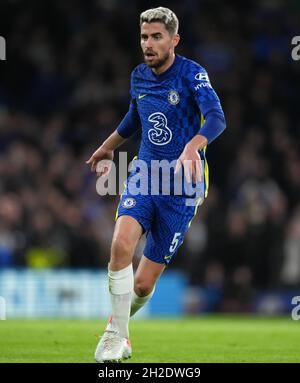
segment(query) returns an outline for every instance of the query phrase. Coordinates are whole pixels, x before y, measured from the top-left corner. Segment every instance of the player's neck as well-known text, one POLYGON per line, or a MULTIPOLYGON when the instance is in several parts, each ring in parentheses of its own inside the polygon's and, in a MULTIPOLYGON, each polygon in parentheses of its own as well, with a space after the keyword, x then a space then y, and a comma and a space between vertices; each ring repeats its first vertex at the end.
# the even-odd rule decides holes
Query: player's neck
POLYGON ((169 69, 173 64, 175 60, 175 54, 173 51, 173 53, 168 59, 165 63, 165 64, 158 68, 152 68, 152 70, 156 75, 160 75, 169 69))

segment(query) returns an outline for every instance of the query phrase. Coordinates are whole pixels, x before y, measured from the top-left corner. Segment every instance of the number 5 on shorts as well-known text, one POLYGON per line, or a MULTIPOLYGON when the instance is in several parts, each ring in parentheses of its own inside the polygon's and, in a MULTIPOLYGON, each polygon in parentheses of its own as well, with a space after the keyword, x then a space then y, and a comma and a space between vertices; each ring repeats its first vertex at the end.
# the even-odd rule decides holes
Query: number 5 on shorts
POLYGON ((170 253, 173 253, 177 247, 178 246, 179 238, 181 234, 181 232, 176 232, 178 233, 175 233, 170 247, 169 250, 170 253))

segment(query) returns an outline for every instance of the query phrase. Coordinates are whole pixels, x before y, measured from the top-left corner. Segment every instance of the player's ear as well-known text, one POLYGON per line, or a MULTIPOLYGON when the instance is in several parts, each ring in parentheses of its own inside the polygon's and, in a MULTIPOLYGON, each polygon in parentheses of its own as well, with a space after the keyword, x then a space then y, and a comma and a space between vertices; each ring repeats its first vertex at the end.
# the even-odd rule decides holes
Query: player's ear
POLYGON ((175 48, 178 44, 180 40, 180 35, 179 34, 175 34, 173 37, 173 44, 175 48))

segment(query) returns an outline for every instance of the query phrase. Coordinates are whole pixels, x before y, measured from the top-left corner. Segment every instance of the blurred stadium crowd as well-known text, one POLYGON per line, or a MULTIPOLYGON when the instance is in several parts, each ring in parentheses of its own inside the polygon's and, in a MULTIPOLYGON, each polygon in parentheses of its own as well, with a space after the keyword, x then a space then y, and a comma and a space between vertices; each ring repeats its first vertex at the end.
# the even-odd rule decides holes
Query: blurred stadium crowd
MULTIPOLYGON (((16 1, 0 1, 1 34, 7 40, 7 62, 0 62, 0 266, 59 267, 106 267, 118 197, 99 197, 96 192, 96 177, 84 163, 94 149, 115 129, 128 108, 130 71, 141 61, 139 45, 139 12, 150 7, 164 5, 174 10, 179 17, 181 40, 178 52, 201 63, 208 71, 211 81, 221 100, 227 120, 227 131, 208 148, 207 155, 210 166, 210 195, 199 209, 184 243, 171 267, 187 271, 192 285, 221 287, 232 304, 249 304, 249 298, 258 289, 300 287, 300 211, 299 102, 300 62, 291 60, 291 37, 300 33, 300 2, 294 1, 225 2, 192 0, 157 2, 112 0, 27 2, 16 1)), ((138 136, 121 148, 133 156, 138 148, 138 136)), ((137 257, 143 252, 141 243, 137 257)))

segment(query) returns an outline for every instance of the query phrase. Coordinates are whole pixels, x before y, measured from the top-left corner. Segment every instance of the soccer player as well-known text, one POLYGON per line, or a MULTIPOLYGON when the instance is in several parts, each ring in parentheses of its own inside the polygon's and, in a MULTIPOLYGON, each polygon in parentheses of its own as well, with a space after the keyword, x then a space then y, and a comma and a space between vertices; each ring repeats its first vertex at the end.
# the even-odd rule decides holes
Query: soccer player
MULTIPOLYGON (((176 15, 169 8, 161 7, 147 10, 140 15, 141 45, 145 63, 138 65, 131 74, 131 98, 129 110, 117 128, 93 154, 87 162, 99 177, 109 172, 106 166, 96 166, 100 160, 113 160, 115 149, 125 142, 131 135, 141 128, 142 135, 138 158, 150 166, 152 160, 160 160, 177 161, 174 173, 183 172, 187 182, 201 184, 206 198, 208 190, 208 166, 205 156, 206 148, 225 128, 225 120, 219 99, 212 87, 207 73, 203 67, 191 60, 174 53, 180 39, 178 28, 179 24, 176 15)), ((105 331, 96 348, 95 356, 96 362, 116 362, 131 357, 132 351, 130 343, 128 326, 130 316, 134 315, 153 295, 156 282, 181 245, 192 219, 196 213, 197 206, 185 203, 191 197, 186 194, 176 195, 172 187, 169 195, 131 194, 128 186, 132 173, 128 178, 126 188, 120 199, 112 242, 110 260, 108 266, 109 291, 111 296, 112 312, 105 331), (147 236, 146 245, 134 277, 132 265, 132 261, 135 249, 144 232, 147 236)), ((199 204, 204 199, 199 198, 199 204)))

